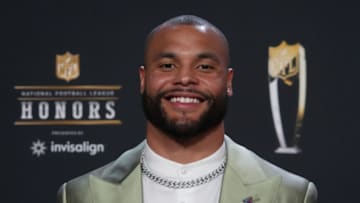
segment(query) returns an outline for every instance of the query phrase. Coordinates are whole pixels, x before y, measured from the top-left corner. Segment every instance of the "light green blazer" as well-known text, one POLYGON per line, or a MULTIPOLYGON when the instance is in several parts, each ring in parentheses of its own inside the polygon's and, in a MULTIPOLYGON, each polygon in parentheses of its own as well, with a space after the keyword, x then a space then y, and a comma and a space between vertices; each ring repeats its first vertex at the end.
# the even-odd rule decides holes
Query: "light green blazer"
MULTIPOLYGON (((305 179, 277 167, 262 159, 252 152, 234 142, 230 138, 225 137, 228 160, 223 179, 223 183, 221 192, 220 203, 241 203, 246 202, 269 203, 312 203, 317 201, 317 191, 315 185, 305 179)), ((141 171, 139 165, 139 159, 144 146, 144 142, 136 147, 125 152, 116 160, 98 169, 63 184, 59 190, 57 199, 59 203, 142 203, 142 190, 141 171)))

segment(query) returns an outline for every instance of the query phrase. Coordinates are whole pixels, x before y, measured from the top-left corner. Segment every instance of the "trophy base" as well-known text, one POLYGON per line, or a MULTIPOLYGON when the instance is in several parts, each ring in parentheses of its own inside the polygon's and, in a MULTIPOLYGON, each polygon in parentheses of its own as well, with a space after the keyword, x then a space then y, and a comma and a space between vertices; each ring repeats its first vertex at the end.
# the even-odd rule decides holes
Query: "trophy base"
POLYGON ((295 146, 293 147, 280 147, 275 150, 275 153, 284 154, 297 154, 301 152, 302 151, 299 147, 295 146))

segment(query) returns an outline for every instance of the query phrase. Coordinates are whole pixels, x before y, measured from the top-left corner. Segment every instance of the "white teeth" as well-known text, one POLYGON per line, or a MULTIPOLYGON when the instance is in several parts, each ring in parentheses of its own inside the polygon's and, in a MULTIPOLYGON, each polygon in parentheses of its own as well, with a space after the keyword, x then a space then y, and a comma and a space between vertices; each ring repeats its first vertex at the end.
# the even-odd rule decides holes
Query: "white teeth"
POLYGON ((197 98, 181 97, 173 97, 169 100, 172 102, 187 103, 200 103, 200 102, 197 98))

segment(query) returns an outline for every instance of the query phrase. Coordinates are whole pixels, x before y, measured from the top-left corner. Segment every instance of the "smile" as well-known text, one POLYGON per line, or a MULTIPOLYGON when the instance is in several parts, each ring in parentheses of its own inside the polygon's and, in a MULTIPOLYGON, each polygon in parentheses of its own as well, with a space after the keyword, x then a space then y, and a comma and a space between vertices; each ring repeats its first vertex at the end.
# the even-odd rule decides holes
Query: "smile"
POLYGON ((171 97, 169 101, 173 103, 192 103, 196 104, 201 102, 200 101, 198 98, 186 97, 171 97))

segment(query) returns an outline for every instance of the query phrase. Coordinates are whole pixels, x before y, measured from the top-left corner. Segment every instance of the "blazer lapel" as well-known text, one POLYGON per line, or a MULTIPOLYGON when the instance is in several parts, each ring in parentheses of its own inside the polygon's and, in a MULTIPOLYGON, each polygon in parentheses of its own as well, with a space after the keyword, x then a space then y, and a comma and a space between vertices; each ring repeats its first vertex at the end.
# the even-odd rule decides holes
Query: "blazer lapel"
POLYGON ((109 182, 99 178, 95 176, 90 176, 90 187, 92 191, 93 195, 93 203, 130 203, 128 202, 135 203, 142 203, 142 192, 141 175, 140 166, 138 165, 122 182, 118 184, 109 182))
POLYGON ((240 203, 255 202, 259 203, 266 202, 272 202, 273 198, 276 193, 276 189, 270 191, 269 188, 278 188, 280 181, 280 177, 274 177, 265 181, 259 183, 246 185, 241 182, 241 178, 230 168, 226 168, 227 171, 224 176, 223 185, 222 189, 220 203, 240 203))
POLYGON ((264 202, 272 202, 277 191, 278 190, 281 178, 276 176, 268 178, 265 174, 256 160, 254 154, 241 146, 233 142, 230 138, 226 137, 226 141, 228 153, 228 162, 225 171, 223 179, 223 184, 221 194, 220 203, 240 203, 255 202, 259 203, 264 202))

